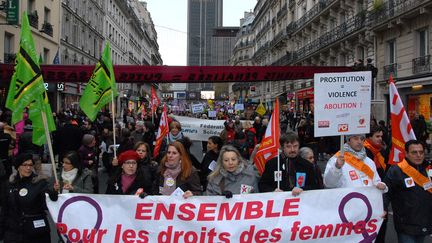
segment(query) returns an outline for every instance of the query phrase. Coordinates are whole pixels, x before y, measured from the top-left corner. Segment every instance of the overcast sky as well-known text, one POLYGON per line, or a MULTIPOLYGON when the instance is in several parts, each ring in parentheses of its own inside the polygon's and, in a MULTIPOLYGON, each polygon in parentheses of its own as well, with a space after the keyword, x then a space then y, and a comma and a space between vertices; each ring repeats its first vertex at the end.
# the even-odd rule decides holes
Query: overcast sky
MULTIPOLYGON (((145 0, 147 3, 147 8, 149 11, 153 20, 158 36, 159 51, 160 51, 164 64, 165 65, 176 66, 186 66, 187 32, 187 0, 145 0)), ((255 6, 257 0, 225 0, 223 3, 224 14, 223 12, 223 26, 239 26, 240 22, 240 18, 244 17, 244 12, 252 10, 255 6)))

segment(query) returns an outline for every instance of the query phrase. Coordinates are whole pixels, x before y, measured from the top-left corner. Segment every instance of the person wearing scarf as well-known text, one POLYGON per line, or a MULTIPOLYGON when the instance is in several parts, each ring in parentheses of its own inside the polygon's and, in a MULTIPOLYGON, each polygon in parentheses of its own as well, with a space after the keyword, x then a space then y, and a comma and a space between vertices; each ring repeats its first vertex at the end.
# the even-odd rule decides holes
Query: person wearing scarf
POLYGON ((214 171, 209 175, 207 188, 205 194, 208 195, 225 195, 226 197, 230 197, 234 194, 246 194, 259 192, 258 187, 259 174, 255 167, 247 162, 240 154, 238 150, 233 145, 224 145, 222 148, 214 171))
POLYGON ((54 184, 54 189, 62 193, 67 193, 71 192, 76 193, 93 193, 93 184, 91 176, 92 174, 90 170, 82 166, 81 160, 77 152, 71 151, 64 154, 62 161, 62 169, 58 174, 59 182, 54 184))
POLYGON ((112 177, 108 179, 108 184, 106 194, 136 195, 138 195, 144 192, 151 192, 151 188, 149 189, 152 186, 145 183, 146 179, 143 174, 141 170, 138 169, 138 163, 139 157, 136 151, 132 150, 127 150, 120 154, 118 158, 118 165, 120 166, 115 167, 115 171, 112 177))
POLYGON ((381 180, 376 169, 375 162, 366 156, 366 151, 363 144, 365 139, 364 135, 355 134, 353 135, 346 135, 347 142, 344 145, 344 155, 340 154, 340 152, 336 153, 328 162, 324 174, 324 185, 328 188, 360 187, 365 186, 375 186, 381 190, 386 190, 387 188, 385 184, 381 180))
POLYGON ((11 175, 10 179, 5 186, 0 188, 0 241, 9 242, 33 242, 37 243, 44 242, 51 242, 50 226, 46 212, 47 206, 45 193, 48 193, 50 200, 55 201, 59 198, 56 191, 50 189, 48 179, 44 176, 35 174, 34 169, 34 162, 32 154, 18 154, 14 160, 14 166, 17 172, 11 175), (39 223, 36 226, 34 223, 35 221, 39 223))
POLYGON ((364 142, 364 146, 366 150, 367 157, 368 157, 374 161, 379 175, 381 179, 383 179, 388 168, 387 163, 387 159, 388 159, 384 148, 383 139, 383 129, 379 126, 374 126, 370 128, 370 133, 366 135, 366 138, 364 142))
POLYGON ((181 131, 181 124, 177 121, 171 121, 173 122, 169 123, 169 128, 170 130, 168 134, 168 141, 165 139, 163 139, 159 154, 156 159, 157 161, 161 161, 162 157, 163 158, 167 151, 168 144, 170 144, 183 138, 184 136, 182 132, 181 131))
POLYGON ((432 177, 432 166, 425 158, 425 146, 420 140, 411 140, 405 143, 405 159, 397 164, 390 167, 387 172, 384 181, 389 187, 388 192, 384 194, 384 207, 386 211, 390 201, 392 206, 394 224, 399 242, 427 242, 426 236, 432 234, 432 185, 431 181, 432 177))
POLYGON ((187 198, 194 195, 201 195, 202 191, 199 176, 197 170, 193 167, 190 159, 183 145, 178 141, 169 144, 166 155, 161 159, 159 171, 157 174, 158 177, 155 181, 153 189, 153 194, 165 195, 169 196, 178 188, 184 192, 182 197, 187 198))

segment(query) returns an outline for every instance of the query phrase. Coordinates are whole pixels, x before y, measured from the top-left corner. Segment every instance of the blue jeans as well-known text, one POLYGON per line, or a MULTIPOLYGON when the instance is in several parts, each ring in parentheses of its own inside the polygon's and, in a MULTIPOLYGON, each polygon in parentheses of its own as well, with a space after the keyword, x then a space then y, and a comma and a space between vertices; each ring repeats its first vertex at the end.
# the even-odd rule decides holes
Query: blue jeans
POLYGON ((401 233, 397 233, 398 238, 398 242, 401 243, 423 243, 425 238, 425 236, 423 235, 418 236, 405 234, 401 233))

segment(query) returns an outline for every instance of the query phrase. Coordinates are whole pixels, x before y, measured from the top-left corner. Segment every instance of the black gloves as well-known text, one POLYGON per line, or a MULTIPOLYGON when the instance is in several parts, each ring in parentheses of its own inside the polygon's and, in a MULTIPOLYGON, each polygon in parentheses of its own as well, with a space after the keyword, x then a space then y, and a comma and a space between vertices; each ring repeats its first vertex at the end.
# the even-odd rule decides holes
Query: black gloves
POLYGON ((233 197, 233 193, 230 191, 226 191, 228 190, 224 191, 223 190, 222 195, 225 196, 227 198, 232 198, 233 197))
POLYGON ((142 200, 143 199, 147 196, 148 196, 148 194, 144 192, 143 192, 139 194, 139 196, 142 200))
POLYGON ((48 192, 47 192, 51 201, 57 201, 58 199, 58 192, 53 190, 48 190, 48 192))

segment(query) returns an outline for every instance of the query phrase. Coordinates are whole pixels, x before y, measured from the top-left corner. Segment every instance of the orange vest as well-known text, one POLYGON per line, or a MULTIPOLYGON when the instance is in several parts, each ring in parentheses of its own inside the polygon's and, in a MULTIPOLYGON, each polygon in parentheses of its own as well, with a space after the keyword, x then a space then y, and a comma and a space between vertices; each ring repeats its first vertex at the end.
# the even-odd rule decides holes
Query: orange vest
POLYGON ((367 138, 364 143, 365 148, 369 149, 372 153, 374 157, 373 156, 373 161, 374 161, 377 168, 382 168, 386 171, 386 167, 385 160, 381 153, 379 148, 374 147, 374 146, 367 138))
MULTIPOLYGON (((360 160, 356 157, 350 153, 346 152, 344 154, 344 159, 346 163, 347 163, 356 169, 364 173, 365 174, 373 181, 374 175, 374 173, 372 169, 366 164, 361 160, 360 160)), ((338 157, 340 153, 341 152, 337 152, 336 155, 338 157)))
MULTIPOLYGON (((397 164, 402 171, 404 173, 408 176, 411 177, 418 186, 423 187, 426 183, 430 182, 429 178, 427 177, 426 177, 413 167, 404 159, 402 162, 400 162, 397 164)), ((431 188, 426 191, 429 191, 431 194, 432 192, 432 188, 431 188)))

